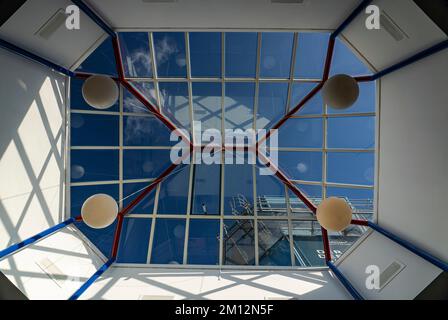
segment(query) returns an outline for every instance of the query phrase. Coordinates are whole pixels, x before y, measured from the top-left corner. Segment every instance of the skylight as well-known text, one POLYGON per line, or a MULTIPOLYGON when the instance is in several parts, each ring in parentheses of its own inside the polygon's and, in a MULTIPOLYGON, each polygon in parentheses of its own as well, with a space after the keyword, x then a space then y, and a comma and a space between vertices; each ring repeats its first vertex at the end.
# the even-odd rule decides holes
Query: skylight
MULTIPOLYGON (((308 266, 325 266, 320 226, 308 208, 276 177, 260 175, 258 165, 246 164, 181 165, 125 217, 117 259, 118 263, 206 265, 308 266)), ((141 32, 119 34, 125 76, 178 127, 193 133, 196 129, 194 121, 200 121, 202 131, 212 128, 224 133, 226 129, 270 129, 293 108, 321 81, 329 37, 328 33, 184 32, 141 32)), ((356 104, 343 112, 333 110, 324 105, 320 93, 314 97, 278 130, 278 161, 280 169, 317 205, 324 197, 335 196, 346 198, 353 208, 356 218, 371 219, 373 214, 375 163, 375 82, 362 82, 360 86, 360 96, 356 104)), ((95 110, 85 103, 81 94, 82 79, 71 79, 71 122, 70 189, 71 216, 78 216, 85 198, 97 193, 105 193, 114 197, 122 208, 170 165, 171 131, 123 87, 118 104, 104 111, 95 110)), ((354 76, 370 74, 370 69, 340 40, 336 40, 331 74, 345 73, 354 76)), ((78 69, 82 72, 101 73, 116 76, 112 45, 107 39, 78 69)), ((366 229, 361 226, 351 226, 342 233, 329 233, 333 256, 337 258, 355 242, 366 229)), ((107 257, 110 253, 116 223, 104 230, 95 230, 79 222, 78 227, 107 257)))

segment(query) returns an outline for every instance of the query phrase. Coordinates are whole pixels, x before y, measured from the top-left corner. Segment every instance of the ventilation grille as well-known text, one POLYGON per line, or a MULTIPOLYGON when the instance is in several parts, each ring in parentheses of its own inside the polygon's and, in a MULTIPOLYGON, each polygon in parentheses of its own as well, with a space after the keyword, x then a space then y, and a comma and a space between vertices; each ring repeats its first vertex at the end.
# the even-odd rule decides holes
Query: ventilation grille
POLYGON ((381 28, 385 30, 394 40, 398 42, 409 38, 409 37, 393 20, 385 11, 382 11, 381 15, 380 16, 380 24, 381 28))
POLYGON ((404 264, 398 261, 394 261, 386 268, 380 273, 380 290, 382 289, 396 276, 405 268, 404 264))
POLYGON ((66 16, 65 12, 63 9, 59 9, 54 15, 52 15, 48 21, 44 23, 44 25, 34 34, 46 40, 48 40, 61 26, 65 24, 66 16))

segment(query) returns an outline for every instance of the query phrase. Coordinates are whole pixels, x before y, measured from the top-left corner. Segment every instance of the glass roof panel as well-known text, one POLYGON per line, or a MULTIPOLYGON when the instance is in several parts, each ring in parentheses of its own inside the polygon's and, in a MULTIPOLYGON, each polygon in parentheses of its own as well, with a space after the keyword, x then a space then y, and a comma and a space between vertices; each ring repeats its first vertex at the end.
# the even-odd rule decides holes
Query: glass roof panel
POLYGON ((170 149, 149 149, 135 150, 129 149, 131 150, 124 150, 123 157, 123 169, 124 167, 123 175, 125 180, 132 179, 136 179, 155 178, 159 177, 161 173, 171 165, 170 156, 170 149))
POLYGON ((185 34, 181 32, 154 32, 153 36, 155 55, 157 67, 157 73, 158 77, 181 77, 185 78, 187 76, 186 71, 186 59, 185 38, 185 34))
POLYGON ((171 131, 157 118, 150 116, 123 116, 123 144, 126 146, 169 146, 175 143, 170 141, 170 137, 171 131))
POLYGON ((147 259, 150 230, 151 228, 152 219, 147 219, 125 218, 123 223, 117 258, 117 263, 146 263, 147 259))
POLYGON ((87 114, 73 113, 71 116, 71 146, 114 146, 118 145, 119 139, 119 117, 114 115, 105 115, 87 114), (93 131, 96 134, 92 134, 93 131))
POLYGON ((260 75, 261 77, 272 78, 290 78, 291 64, 293 47, 294 33, 281 33, 273 32, 271 33, 263 33, 262 37, 260 75))
POLYGON ((254 214, 254 200, 253 177, 253 165, 245 164, 235 165, 229 164, 224 167, 224 215, 237 215, 250 216, 254 214))
POLYGON ((225 53, 226 51, 225 61, 226 77, 247 78, 255 78, 256 73, 258 38, 258 34, 254 32, 250 33, 240 32, 230 32, 225 34, 225 53))
POLYGON ((364 83, 359 83, 359 88, 360 90, 358 100, 349 109, 343 110, 339 110, 328 108, 328 114, 340 114, 363 113, 374 113, 376 109, 376 86, 375 82, 366 82, 364 83))
POLYGON ((185 219, 166 219, 158 218, 156 221, 152 252, 151 255, 151 263, 156 264, 183 264, 183 255, 186 221, 185 219))
POLYGON ((190 47, 191 73, 192 77, 221 77, 222 72, 221 61, 221 33, 213 32, 191 32, 189 35, 190 47))
POLYGON ((71 150, 70 156, 71 168, 71 181, 74 182, 101 181, 114 181, 119 179, 119 154, 118 150, 71 150))
MULTIPOLYGON (((143 182, 139 183, 123 183, 123 195, 124 199, 122 202, 122 206, 125 207, 135 199, 139 195, 141 191, 148 187, 149 182, 143 182)), ((154 210, 155 196, 155 192, 154 190, 144 197, 144 199, 133 208, 131 209, 130 214, 152 214, 154 210)))
MULTIPOLYGON (((141 103, 136 97, 129 93, 127 89, 123 89, 123 111, 130 113, 149 113, 149 111, 144 104, 141 103)), ((132 82, 149 101, 155 106, 157 105, 157 100, 156 96, 155 87, 152 82, 132 82)))
MULTIPOLYGON (((295 82, 292 87, 291 100, 289 108, 290 110, 294 108, 319 84, 312 82, 295 82)), ((321 93, 320 92, 314 96, 310 101, 300 108, 296 115, 318 115, 323 113, 323 109, 324 105, 321 93)))
POLYGON ((163 82, 159 84, 160 100, 161 102, 160 106, 164 115, 165 115, 179 127, 190 131, 190 124, 189 101, 188 84, 185 82, 163 82))
POLYGON ((329 34, 327 33, 300 33, 298 39, 295 64, 294 77, 302 79, 321 79, 323 75, 328 46, 329 34))
POLYGON ((340 183, 366 185, 373 185, 374 181, 374 159, 375 157, 373 152, 360 153, 346 152, 329 152, 328 157, 327 176, 329 182, 340 183))
POLYGON ((260 265, 271 266, 291 266, 291 256, 288 221, 284 220, 279 221, 275 220, 263 220, 258 222, 259 262, 260 265))
POLYGON ((370 69, 359 59, 357 55, 346 46, 341 40, 337 38, 335 44, 333 57, 332 61, 332 65, 330 71, 330 75, 343 74, 347 74, 352 76, 365 75, 371 74, 370 69))
POLYGON ((221 165, 214 165, 198 164, 194 166, 194 170, 192 200, 192 214, 203 215, 218 215, 220 212, 220 181, 221 173, 220 171, 221 165))
MULTIPOLYGON (((82 95, 82 86, 85 80, 76 78, 71 78, 70 81, 70 106, 71 110, 92 110, 91 106, 87 104, 82 95)), ((113 105, 113 106, 103 112, 115 112, 119 111, 119 104, 118 102, 113 105)))
POLYGON ((157 214, 170 214, 185 215, 187 211, 187 207, 189 187, 190 166, 182 166, 178 168, 160 184, 160 189, 159 194, 158 201, 157 214))
POLYGON ((373 149, 375 146, 375 117, 351 117, 329 118, 328 121, 328 148, 341 148, 364 149, 373 149))
POLYGON ((225 89, 226 94, 225 97, 225 129, 241 129, 243 130, 253 128, 254 116, 255 90, 255 83, 249 82, 232 82, 226 84, 225 89))
POLYGON ((117 72, 112 42, 110 38, 105 39, 101 45, 85 59, 76 71, 86 73, 103 74, 107 75, 116 76, 117 72))
POLYGON ((257 214, 260 216, 287 216, 287 210, 285 192, 286 192, 285 185, 274 176, 268 175, 260 175, 259 170, 256 170, 257 200, 256 202, 257 206, 257 214))
POLYGON ((215 265, 219 263, 219 249, 220 227, 220 220, 213 220, 191 219, 189 226, 188 257, 188 264, 199 265, 215 265))
POLYGON ((311 181, 322 181, 322 152, 300 151, 302 152, 294 151, 279 151, 279 163, 280 169, 287 174, 290 178, 294 180, 311 181))
POLYGON ((270 83, 260 83, 259 88, 259 96, 257 116, 256 125, 257 129, 262 129, 264 128, 269 129, 279 120, 280 120, 285 113, 288 95, 288 84, 286 83, 268 82, 270 83))
POLYGON ((152 61, 149 44, 149 35, 145 32, 127 32, 125 33, 120 33, 119 36, 121 51, 123 59, 123 64, 125 71, 125 76, 131 78, 137 78, 152 77, 152 61))
POLYGON ((202 131, 209 129, 216 129, 221 130, 222 109, 221 104, 222 90, 221 83, 209 82, 195 82, 193 85, 193 110, 194 120, 201 122, 202 131))
POLYGON ((291 118, 278 130, 279 140, 279 147, 304 148, 323 148, 323 118, 291 118))
POLYGON ((245 220, 225 219, 223 226, 223 265, 255 265, 255 245, 254 220, 245 220))

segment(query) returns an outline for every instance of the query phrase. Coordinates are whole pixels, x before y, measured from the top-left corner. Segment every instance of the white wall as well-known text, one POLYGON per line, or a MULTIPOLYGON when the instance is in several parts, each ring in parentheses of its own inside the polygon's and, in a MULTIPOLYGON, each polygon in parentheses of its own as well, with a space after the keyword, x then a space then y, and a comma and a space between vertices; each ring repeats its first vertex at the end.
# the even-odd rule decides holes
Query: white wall
POLYGON ((93 251, 86 243, 82 241, 78 231, 72 227, 67 227, 1 261, 0 262, 0 271, 4 273, 12 283, 13 283, 30 299, 35 300, 66 300, 101 267, 104 263, 93 251))
POLYGON ((200 270, 140 268, 112 267, 85 292, 81 299, 128 299, 132 300, 145 299, 224 299, 253 300, 276 299, 352 299, 345 289, 326 271, 271 271, 224 271, 220 274, 219 270, 200 270))
POLYGON ((65 77, 51 71, 47 68, 36 64, 6 51, 0 49, 0 67, 2 74, 0 81, 0 93, 2 108, 2 115, 0 119, 1 136, 0 140, 0 248, 2 249, 21 240, 23 240, 56 224, 63 220, 64 212, 64 185, 65 171, 64 167, 65 129, 65 77))
POLYGON ((359 0, 306 0, 301 4, 272 4, 270 0, 179 0, 172 3, 150 3, 139 0, 127 0, 125 4, 120 0, 88 0, 87 2, 94 8, 115 28, 136 30, 140 28, 163 29, 201 29, 205 28, 222 29, 290 29, 327 29, 336 28, 356 6, 359 0), (126 14, 123 14, 125 6, 126 14))

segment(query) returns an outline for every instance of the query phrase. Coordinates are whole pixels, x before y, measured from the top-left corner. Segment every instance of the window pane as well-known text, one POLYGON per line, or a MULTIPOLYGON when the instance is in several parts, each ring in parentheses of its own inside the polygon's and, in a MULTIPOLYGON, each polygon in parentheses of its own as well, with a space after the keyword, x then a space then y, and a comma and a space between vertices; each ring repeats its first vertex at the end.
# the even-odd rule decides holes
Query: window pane
POLYGON ((148 77, 152 77, 151 59, 151 55, 149 51, 149 35, 145 32, 124 32, 119 34, 119 38, 125 75, 128 77, 137 77, 141 78, 148 77))
POLYGON ((255 92, 255 83, 234 83, 226 83, 225 88, 226 93, 225 100, 225 129, 241 129, 243 130, 253 128, 255 92))
POLYGON ((323 75, 324 67, 326 59, 329 37, 329 33, 315 33, 311 32, 309 33, 300 33, 298 38, 295 67, 295 78, 310 79, 321 79, 323 75))
MULTIPOLYGON (((124 94, 123 101, 123 111, 133 113, 149 113, 149 111, 135 96, 130 93, 125 89, 123 89, 124 94)), ((154 88, 154 84, 151 82, 131 82, 155 107, 157 104, 156 93, 154 88)))
POLYGON ((257 33, 230 32, 225 34, 226 68, 226 77, 242 77, 255 78, 256 68, 257 53, 258 37, 257 33))
POLYGON ((188 91, 188 84, 185 82, 181 83, 173 82, 167 82, 165 83, 159 83, 159 87, 162 112, 172 121, 180 128, 190 130, 189 96, 188 91))
POLYGON ((191 219, 189 226, 188 255, 188 264, 213 265, 218 264, 219 260, 219 252, 220 220, 203 220, 191 219))
POLYGON ((277 122, 282 118, 285 113, 288 93, 288 83, 260 83, 259 90, 259 102, 257 116, 257 128, 260 129, 264 128, 269 129, 277 122))
MULTIPOLYGON (((315 216, 309 208, 290 190, 288 190, 289 194, 289 199, 292 217, 299 218, 310 220, 315 220, 315 216)), ((322 196, 322 186, 318 185, 311 185, 297 184, 298 189, 314 204, 317 206, 321 202, 322 196)))
POLYGON ((255 265, 255 247, 254 220, 224 220, 223 229, 223 265, 255 265))
POLYGON ((280 266, 291 266, 291 254, 289 238, 288 223, 287 221, 276 221, 264 220, 258 222, 258 231, 259 253, 259 265, 280 266))
POLYGON ((356 113, 371 112, 375 112, 376 108, 376 82, 364 82, 359 84, 359 88, 360 90, 358 100, 354 104, 354 105, 347 109, 343 110, 339 110, 333 109, 329 107, 327 112, 330 114, 336 114, 340 113, 347 114, 356 113))
POLYGON ((279 154, 279 162, 281 170, 291 179, 295 180, 310 181, 322 181, 322 152, 284 152, 280 151, 279 154))
POLYGON ((170 142, 170 137, 171 131, 157 118, 150 116, 123 116, 123 142, 125 146, 172 146, 175 142, 170 142))
MULTIPOLYGON (((72 77, 70 80, 70 109, 73 110, 77 109, 80 110, 95 110, 94 108, 87 104, 83 97, 82 92, 82 86, 85 80, 72 77)), ((119 105, 118 100, 113 106, 103 111, 110 112, 115 112, 119 111, 119 105)))
MULTIPOLYGON (((297 106, 317 85, 316 83, 308 82, 297 82, 293 84, 291 96, 291 100, 289 110, 291 110, 297 106)), ((319 92, 304 105, 300 108, 296 115, 319 115, 323 113, 323 107, 324 105, 322 97, 321 92, 319 92)))
POLYGON ((328 148, 350 148, 371 149, 375 148, 375 117, 344 117, 340 118, 328 118, 328 148))
POLYGON ((224 182, 224 215, 253 215, 254 202, 253 195, 253 166, 246 164, 229 164, 225 165, 224 172, 225 177, 224 182))
POLYGON ((160 188, 158 204, 158 214, 186 214, 187 208, 188 194, 189 184, 190 166, 177 167, 174 172, 164 180, 160 183, 160 188))
POLYGON ((172 164, 170 158, 170 149, 164 150, 124 150, 123 158, 124 174, 124 180, 135 179, 156 178, 172 164))
POLYGON ((373 185, 374 181, 374 153, 354 153, 330 152, 328 155, 327 178, 328 182, 367 185, 373 185))
POLYGON ((293 235, 295 264, 302 267, 323 266, 326 266, 321 231, 321 227, 317 221, 292 221, 292 231, 293 235))
POLYGON ((71 113, 70 117, 71 131, 71 146, 118 146, 119 142, 119 117, 115 116, 88 114, 71 113))
POLYGON ((152 219, 130 218, 125 218, 123 222, 122 233, 121 231, 120 242, 117 259, 117 263, 146 263, 147 261, 149 238, 151 227, 152 219))
POLYGON ((154 32, 153 35, 158 77, 186 77, 186 66, 185 43, 185 34, 180 32, 154 32))
POLYGON ((185 226, 186 224, 184 219, 157 219, 156 221, 151 258, 151 264, 183 264, 183 253, 185 233, 185 226))
POLYGON ((192 204, 192 214, 211 215, 216 215, 220 213, 220 187, 221 165, 213 165, 199 164, 194 166, 194 178, 193 183, 194 183, 192 195, 193 195, 192 204))
POLYGON ((76 71, 81 72, 96 74, 103 74, 107 75, 116 76, 117 72, 114 51, 111 38, 107 38, 94 52, 89 55, 85 61, 83 61, 76 71))
MULTIPOLYGON (((221 98, 222 96, 221 83, 193 83, 193 105, 194 121, 201 121, 202 131, 209 129, 216 129, 221 130, 221 121, 222 117, 221 110, 221 98)), ((196 127, 195 130, 199 130, 196 127)))
MULTIPOLYGON (((142 183, 127 183, 123 184, 123 194, 124 198, 123 203, 123 207, 125 207, 143 192, 145 188, 147 188, 152 182, 144 182, 142 183)), ((155 188, 147 195, 133 208, 131 210, 128 214, 153 214, 154 203, 155 199, 155 188)))
POLYGON ((261 58, 260 75, 261 77, 286 78, 290 77, 292 54, 294 35, 293 33, 280 33, 277 32, 273 33, 262 33, 262 39, 261 58))
POLYGON ((257 198, 257 214, 260 216, 268 216, 287 215, 286 207, 285 186, 278 178, 274 176, 264 175, 260 175, 258 170, 256 170, 257 174, 256 176, 257 198))
POLYGON ((279 136, 279 147, 304 148, 323 148, 323 121, 321 118, 311 119, 297 119, 291 118, 278 130, 279 136))
POLYGON ((372 73, 367 66, 340 40, 336 39, 334 51, 330 73, 330 75, 343 74, 347 74, 352 76, 363 75, 367 75, 372 73))
POLYGON ((118 150, 71 150, 71 181, 74 182, 99 181, 103 181, 118 180, 119 176, 118 172, 119 170, 119 154, 118 150))
POLYGON ((189 34, 191 62, 191 71, 192 77, 221 77, 221 33, 211 32, 193 32, 189 34))
MULTIPOLYGON (((94 194, 103 193, 109 195, 115 199, 119 199, 119 184, 112 184, 110 185, 75 186, 71 186, 70 191, 71 217, 76 217, 80 216, 82 206, 85 200, 94 194)), ((75 222, 75 226, 102 252, 105 256, 109 256, 111 252, 114 235, 115 232, 116 222, 109 226, 103 229, 95 229, 88 226, 83 222, 75 222)))
POLYGON ((331 187, 327 187, 327 197, 332 197, 332 196, 344 198, 347 200, 353 209, 355 216, 354 218, 373 220, 374 200, 374 189, 361 189, 349 188, 331 187))

